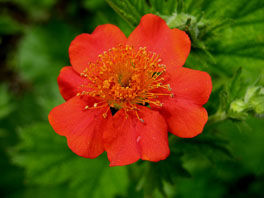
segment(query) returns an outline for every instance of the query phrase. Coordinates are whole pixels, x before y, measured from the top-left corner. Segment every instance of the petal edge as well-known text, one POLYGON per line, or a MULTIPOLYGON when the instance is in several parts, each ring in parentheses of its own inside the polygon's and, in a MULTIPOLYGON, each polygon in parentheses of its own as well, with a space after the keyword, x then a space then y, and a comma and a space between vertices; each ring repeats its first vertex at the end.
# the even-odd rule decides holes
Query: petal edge
MULTIPOLYGON (((55 132, 62 136, 66 136, 69 147, 73 152, 80 156, 88 158, 94 158, 100 155, 104 150, 102 135, 103 131, 104 123, 108 121, 101 115, 107 110, 103 108, 92 110, 84 110, 85 105, 86 105, 92 101, 86 101, 78 97, 73 97, 73 98, 62 104, 54 108, 50 113, 48 117, 49 121, 55 132)), ((111 115, 107 116, 110 117, 111 115)))
POLYGON ((101 25, 96 28, 93 32, 94 33, 90 34, 84 33, 77 36, 71 43, 69 49, 69 53, 71 65, 72 65, 74 70, 80 73, 84 71, 90 61, 94 63, 98 59, 98 55, 111 48, 114 47, 119 44, 123 44, 125 43, 127 39, 125 35, 123 33, 117 26, 110 24, 104 24, 106 25, 101 25))

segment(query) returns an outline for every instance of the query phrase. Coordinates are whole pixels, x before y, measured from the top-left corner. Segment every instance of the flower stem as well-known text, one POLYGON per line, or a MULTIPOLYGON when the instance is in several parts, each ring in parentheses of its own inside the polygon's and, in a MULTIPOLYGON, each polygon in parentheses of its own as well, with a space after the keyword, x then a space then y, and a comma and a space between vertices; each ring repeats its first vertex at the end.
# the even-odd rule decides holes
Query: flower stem
POLYGON ((208 117, 207 127, 208 126, 210 126, 216 123, 226 120, 228 117, 226 113, 221 111, 219 111, 214 114, 208 117))

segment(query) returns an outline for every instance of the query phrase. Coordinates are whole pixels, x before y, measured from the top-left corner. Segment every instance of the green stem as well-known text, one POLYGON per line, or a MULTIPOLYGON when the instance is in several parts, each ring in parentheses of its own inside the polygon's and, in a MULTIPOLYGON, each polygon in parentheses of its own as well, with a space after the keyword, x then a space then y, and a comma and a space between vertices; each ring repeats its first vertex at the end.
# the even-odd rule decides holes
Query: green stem
POLYGON ((207 127, 208 126, 209 126, 222 121, 226 120, 228 117, 226 113, 224 112, 218 111, 218 112, 208 117, 207 127))

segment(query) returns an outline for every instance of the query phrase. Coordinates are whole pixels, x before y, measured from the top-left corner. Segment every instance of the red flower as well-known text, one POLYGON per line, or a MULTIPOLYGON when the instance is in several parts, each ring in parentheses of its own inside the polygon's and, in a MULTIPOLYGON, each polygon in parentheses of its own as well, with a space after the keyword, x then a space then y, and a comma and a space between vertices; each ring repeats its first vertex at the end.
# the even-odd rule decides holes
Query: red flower
POLYGON ((191 44, 189 38, 185 32, 177 29, 170 29, 160 17, 150 14, 142 17, 141 22, 128 38, 122 33, 118 27, 109 24, 98 26, 92 34, 82 34, 76 37, 72 42, 69 49, 70 61, 72 66, 62 68, 58 79, 59 89, 66 102, 54 108, 49 115, 49 122, 58 134, 67 137, 68 145, 71 150, 82 157, 95 158, 106 150, 111 166, 127 165, 140 159, 154 161, 164 160, 169 155, 168 138, 168 131, 179 137, 190 138, 201 133, 208 118, 206 110, 202 107, 207 101, 212 89, 211 77, 206 73, 182 67, 189 53, 191 44), (113 109, 118 112, 112 114, 113 109))

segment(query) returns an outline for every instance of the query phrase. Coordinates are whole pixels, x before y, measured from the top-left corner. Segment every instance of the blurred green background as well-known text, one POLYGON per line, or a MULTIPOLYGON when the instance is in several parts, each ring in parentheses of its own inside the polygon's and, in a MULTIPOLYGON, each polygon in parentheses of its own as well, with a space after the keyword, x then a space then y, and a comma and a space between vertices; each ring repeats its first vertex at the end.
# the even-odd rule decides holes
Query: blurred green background
POLYGON ((0 161, 0 197, 9 198, 58 198, 62 197, 91 198, 129 198, 139 197, 214 198, 226 197, 235 198, 264 197, 264 82, 264 0, 166 0, 79 0, 0 0, 0 161), (188 33, 192 41, 192 49, 185 66, 208 72, 212 76, 214 88, 210 100, 206 105, 209 115, 209 120, 202 134, 192 139, 181 139, 174 136, 169 136, 171 152, 170 157, 164 161, 153 163, 142 161, 123 167, 108 167, 106 153, 93 160, 79 157, 69 150, 65 138, 57 135, 49 125, 47 118, 50 109, 64 102, 58 91, 56 79, 61 68, 69 64, 68 49, 70 42, 79 34, 84 32, 91 33, 97 25, 109 23, 117 25, 128 36, 138 23, 141 17, 147 13, 154 13, 164 18, 170 27, 182 29, 188 33))

